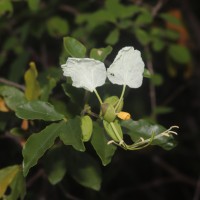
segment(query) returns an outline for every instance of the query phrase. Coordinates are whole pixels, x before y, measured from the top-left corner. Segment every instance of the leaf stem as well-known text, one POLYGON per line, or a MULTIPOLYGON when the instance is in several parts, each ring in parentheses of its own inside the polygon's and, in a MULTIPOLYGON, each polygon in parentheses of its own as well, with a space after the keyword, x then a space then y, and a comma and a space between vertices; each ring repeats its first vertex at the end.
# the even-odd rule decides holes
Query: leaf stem
POLYGON ((101 105, 102 103, 103 105, 103 102, 101 98, 96 89, 94 89, 94 93, 95 93, 101 105))
POLYGON ((126 87, 126 85, 123 85, 123 87, 121 95, 119 100, 116 106, 115 107, 115 112, 117 110, 124 96, 125 91, 126 87))

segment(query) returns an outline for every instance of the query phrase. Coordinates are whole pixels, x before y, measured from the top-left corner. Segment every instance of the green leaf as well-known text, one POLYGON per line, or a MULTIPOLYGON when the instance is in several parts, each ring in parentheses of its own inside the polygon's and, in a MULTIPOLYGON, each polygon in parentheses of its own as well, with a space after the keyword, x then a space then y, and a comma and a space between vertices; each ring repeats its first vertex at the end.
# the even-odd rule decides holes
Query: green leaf
POLYGON ((144 71, 143 76, 146 78, 151 78, 151 74, 149 70, 145 68, 144 71))
POLYGON ((104 24, 109 22, 111 23, 115 23, 116 21, 115 16, 113 16, 113 13, 112 13, 107 10, 99 9, 92 13, 87 13, 81 14, 77 16, 76 21, 79 25, 80 24, 85 22, 87 24, 87 28, 91 30, 92 30, 99 26, 104 25, 104 24))
POLYGON ((70 99, 72 102, 80 106, 81 105, 83 104, 84 94, 85 96, 85 90, 80 88, 76 88, 71 85, 72 84, 66 83, 61 85, 63 86, 62 87, 65 93, 70 99))
POLYGON ((0 86, 0 96, 2 96, 3 97, 5 101, 7 106, 11 109, 14 110, 16 110, 18 106, 25 103, 26 101, 26 99, 23 92, 22 93, 19 89, 9 86, 0 86))
POLYGON ((45 84, 41 89, 41 91, 40 100, 44 101, 48 101, 49 97, 52 92, 53 88, 57 87, 56 86, 57 81, 53 78, 49 78, 48 83, 45 84))
POLYGON ((23 159, 24 157, 23 164, 23 170, 24 176, 26 176, 31 168, 36 165, 38 161, 50 147, 54 144, 55 140, 60 134, 63 130, 63 126, 65 126, 65 122, 61 121, 63 122, 58 123, 54 123, 48 126, 44 129, 41 132, 32 134, 28 139, 23 149, 23 159))
POLYGON ((136 26, 140 26, 147 25, 151 24, 153 21, 153 17, 149 11, 145 10, 143 12, 139 14, 139 15, 136 19, 134 23, 135 23, 136 26))
POLYGON ((40 1, 41 0, 27 0, 28 5, 30 10, 33 11, 37 11, 39 9, 40 1))
POLYGON ((8 200, 18 200, 20 197, 20 200, 23 200, 25 196, 26 192, 26 186, 25 179, 23 175, 22 170, 20 170, 16 175, 10 186, 11 192, 5 199, 8 200))
POLYGON ((71 37, 64 37, 64 39, 63 40, 65 49, 70 56, 78 58, 84 58, 86 54, 86 47, 81 43, 77 40, 71 37))
POLYGON ((69 26, 67 21, 65 20, 67 19, 64 19, 58 16, 54 16, 50 18, 49 18, 46 25, 47 25, 47 29, 50 35, 54 37, 61 36, 63 36, 67 34, 69 30, 69 26))
POLYGON ((86 142, 90 140, 93 130, 93 122, 90 116, 86 115, 82 117, 81 118, 81 122, 82 138, 84 142, 86 142))
POLYGON ((151 81, 153 85, 158 86, 162 85, 164 80, 163 79, 162 75, 157 73, 156 74, 152 74, 151 77, 151 81))
POLYGON ((30 56, 30 52, 28 51, 24 51, 18 55, 14 60, 12 59, 13 61, 11 65, 9 67, 10 70, 9 71, 8 79, 14 82, 21 82, 19 81, 23 78, 24 72, 26 69, 27 63, 29 59, 30 56))
POLYGON ((154 51, 159 52, 162 50, 163 50, 164 46, 165 48, 165 43, 162 39, 156 38, 154 39, 153 39, 152 43, 152 47, 154 51))
POLYGON ((138 6, 131 5, 125 6, 118 1, 120 0, 106 0, 105 3, 105 8, 111 13, 112 13, 115 18, 121 18, 119 19, 127 18, 132 16, 141 10, 138 6))
POLYGON ((38 99, 38 98, 40 94, 40 86, 38 81, 37 80, 38 73, 36 67, 35 63, 33 62, 30 63, 30 68, 26 71, 24 76, 25 82, 25 95, 27 99, 28 101, 29 99, 29 101, 38 99))
POLYGON ((13 6, 10 0, 1 0, 0 3, 0 15, 4 15, 6 12, 7 14, 7 12, 12 14, 13 12, 13 6))
POLYGON ((37 101, 31 101, 27 103, 21 105, 17 107, 16 114, 19 118, 26 119, 40 119, 46 121, 55 121, 60 120, 64 118, 64 115, 61 114, 57 112, 51 104, 47 102, 39 101, 39 100, 37 101))
POLYGON ((110 46, 105 47, 107 48, 97 48, 99 49, 95 48, 91 49, 90 54, 90 58, 94 58, 95 60, 99 60, 103 62, 108 55, 112 52, 112 47, 110 46))
POLYGON ((109 34, 105 40, 106 43, 112 45, 116 44, 118 42, 120 34, 120 32, 117 28, 113 30, 109 33, 109 34))
POLYGON ((11 166, 4 168, 0 170, 0 187, 1 185, 0 190, 0 198, 2 198, 4 194, 5 193, 7 188, 12 182, 16 175, 20 169, 19 165, 15 165, 11 166))
POLYGON ((178 40, 180 37, 180 33, 179 32, 167 29, 168 30, 164 30, 164 34, 163 32, 165 38, 167 38, 171 40, 178 40))
POLYGON ((174 110, 170 107, 162 106, 157 106, 154 110, 153 112, 158 115, 159 114, 166 114, 171 112, 174 110))
POLYGON ((186 64, 190 62, 191 60, 191 56, 190 52, 187 47, 181 45, 173 44, 174 45, 170 45, 168 51, 170 57, 176 62, 182 64, 186 64))
POLYGON ((91 140, 91 143, 97 154, 100 158, 102 162, 103 165, 105 166, 110 163, 113 156, 117 148, 117 147, 112 144, 107 145, 108 141, 108 140, 105 135, 104 129, 101 127, 96 123, 94 123, 94 129, 91 140))
POLYGON ((159 15, 160 17, 161 18, 165 20, 166 22, 176 25, 181 25, 182 24, 180 20, 174 16, 173 16, 170 14, 163 13, 159 15))
POLYGON ((43 165, 44 164, 45 171, 47 174, 48 180, 49 178, 50 183, 54 185, 58 183, 62 180, 65 175, 67 171, 66 162, 66 157, 64 153, 63 148, 59 147, 55 147, 49 151, 48 152, 44 159, 43 165))
MULTIPOLYGON (((142 137, 145 139, 151 138, 152 134, 155 134, 155 136, 165 131, 166 130, 163 126, 155 124, 151 124, 151 123, 145 120, 134 121, 130 119, 131 120, 123 121, 121 123, 122 127, 128 129, 127 134, 130 135, 131 139, 135 142, 137 141, 142 137)), ((160 137, 156 139, 155 138, 151 144, 152 145, 157 145, 161 147, 166 150, 170 150, 176 146, 176 142, 173 136, 171 134, 169 137, 164 135, 160 137)))
POLYGON ((82 140, 81 120, 80 118, 81 117, 76 117, 76 118, 68 120, 63 127, 63 131, 60 134, 60 138, 66 146, 67 145, 72 145, 74 149, 75 149, 79 151, 85 151, 85 147, 82 140))
POLYGON ((149 33, 148 33, 145 31, 139 28, 138 28, 134 30, 135 34, 136 37, 141 44, 145 46, 146 45, 149 43, 151 38, 150 37, 149 33))
POLYGON ((98 191, 100 190, 102 180, 101 175, 101 171, 100 167, 96 161, 92 157, 85 153, 83 153, 76 151, 70 151, 68 154, 68 159, 69 161, 67 166, 69 171, 69 173, 73 178, 75 180, 80 184, 84 186, 92 189, 98 191))

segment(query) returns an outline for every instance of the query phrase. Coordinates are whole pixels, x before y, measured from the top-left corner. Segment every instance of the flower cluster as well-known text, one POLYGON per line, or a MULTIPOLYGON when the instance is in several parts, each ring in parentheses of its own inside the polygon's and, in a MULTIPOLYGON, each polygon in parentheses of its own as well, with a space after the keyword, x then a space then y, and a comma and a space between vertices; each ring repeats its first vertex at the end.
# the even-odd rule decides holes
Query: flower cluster
POLYGON ((68 58, 66 64, 61 65, 64 73, 64 76, 71 77, 73 86, 79 88, 83 88, 93 93, 96 87, 102 86, 105 82, 107 77, 113 84, 123 85, 127 85, 131 88, 137 88, 141 86, 143 80, 144 64, 143 60, 142 60, 140 51, 136 50, 132 47, 123 47, 118 53, 116 57, 113 62, 107 70, 103 62, 89 58, 68 58))

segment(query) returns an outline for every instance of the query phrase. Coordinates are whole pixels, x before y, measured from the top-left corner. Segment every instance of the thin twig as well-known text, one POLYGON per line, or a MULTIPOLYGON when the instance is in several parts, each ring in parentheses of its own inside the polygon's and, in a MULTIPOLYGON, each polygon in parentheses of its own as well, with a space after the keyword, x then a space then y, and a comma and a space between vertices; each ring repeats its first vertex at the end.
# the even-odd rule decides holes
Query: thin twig
POLYGON ((60 4, 59 9, 65 12, 67 12, 73 14, 75 16, 79 14, 79 11, 74 8, 74 7, 67 5, 61 5, 60 4))
POLYGON ((168 0, 158 0, 157 4, 152 8, 152 16, 155 17, 163 6, 167 1, 168 0))
POLYGON ((25 87, 24 86, 14 82, 8 80, 3 78, 0 78, 0 83, 3 83, 7 85, 13 86, 20 89, 24 91, 25 89, 25 87))

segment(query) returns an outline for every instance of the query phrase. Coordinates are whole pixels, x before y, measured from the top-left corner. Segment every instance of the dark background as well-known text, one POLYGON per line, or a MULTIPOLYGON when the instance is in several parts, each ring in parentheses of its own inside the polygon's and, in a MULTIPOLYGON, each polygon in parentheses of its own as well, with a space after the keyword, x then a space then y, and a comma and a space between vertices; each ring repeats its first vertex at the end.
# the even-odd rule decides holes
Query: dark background
MULTIPOLYGON (((158 12, 166 12, 173 9, 177 10, 181 13, 185 28, 188 34, 188 39, 185 44, 190 50, 192 58, 191 62, 183 65, 173 62, 177 74, 172 76, 167 69, 169 63, 165 61, 166 55, 165 51, 157 52, 153 52, 153 62, 154 71, 160 73, 165 81, 162 84, 154 87, 156 94, 156 101, 157 105, 164 105, 173 108, 171 112, 153 116, 159 123, 167 127, 174 125, 180 126, 176 139, 178 143, 177 147, 170 151, 166 151, 158 147, 150 147, 140 151, 129 152, 119 149, 115 155, 111 164, 103 168, 103 182, 101 192, 95 192, 89 189, 86 189, 76 183, 69 177, 67 183, 62 183, 67 187, 51 186, 45 178, 40 176, 36 177, 34 181, 28 184, 28 194, 26 199, 137 199, 170 200, 176 199, 187 200, 196 200, 200 199, 200 86, 200 24, 199 20, 200 16, 200 2, 193 0, 185 0, 163 1, 163 5, 158 12)), ((53 0, 51 1, 42 1, 41 6, 42 12, 31 13, 24 1, 14 2, 14 12, 11 16, 7 15, 0 16, 0 48, 1 58, 6 57, 0 67, 0 80, 3 85, 5 83, 5 79, 19 84, 23 84, 23 74, 27 67, 28 61, 33 60, 37 63, 39 71, 43 71, 52 66, 59 68, 59 59, 62 48, 62 36, 51 36, 46 30, 42 30, 44 24, 44 20, 56 14, 67 19, 70 28, 67 35, 75 35, 74 32, 79 25, 75 23, 75 18, 78 13, 95 11, 99 9, 103 6, 103 1, 94 0, 80 1, 82 0, 72 1, 53 0), (9 50, 5 51, 4 46, 6 40, 13 37, 21 39, 15 43, 9 50), (22 30, 20 29, 30 22, 30 26, 26 29, 22 30), (27 31, 23 41, 21 35, 27 31), (17 61, 20 56, 22 58, 17 61)), ((152 116, 151 100, 149 86, 149 80, 145 79, 142 87, 137 90, 129 90, 126 95, 126 100, 125 109, 129 111, 136 120, 140 118, 152 116)), ((14 120, 5 126, 2 125, 0 139, 0 168, 16 163, 20 163, 22 159, 20 145, 7 136, 8 130, 19 122, 14 120)), ((126 31, 124 31, 115 45, 112 54, 108 57, 107 62, 111 62, 120 48, 127 45, 133 45, 137 49, 144 50, 145 46, 141 45, 133 35, 126 31)), ((105 26, 105 31, 97 28, 91 35, 90 39, 84 39, 84 34, 80 39, 86 46, 93 47, 100 47, 105 46, 104 37, 109 27, 105 26), (95 40, 95 46, 93 46, 95 40)), ((128 5, 134 3, 141 3, 148 7, 156 5, 157 1, 121 1, 123 4, 128 5)), ((10 119, 9 115, 0 114, 1 121, 10 119)))

